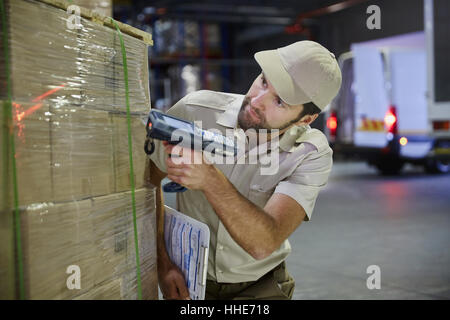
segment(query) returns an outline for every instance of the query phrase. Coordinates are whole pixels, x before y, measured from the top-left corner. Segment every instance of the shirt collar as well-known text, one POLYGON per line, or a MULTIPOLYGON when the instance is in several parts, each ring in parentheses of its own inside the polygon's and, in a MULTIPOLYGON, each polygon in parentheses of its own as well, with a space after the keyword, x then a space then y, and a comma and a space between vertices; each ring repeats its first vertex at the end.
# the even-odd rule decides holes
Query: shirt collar
POLYGON ((237 126, 237 122, 238 114, 244 98, 246 96, 242 95, 242 97, 238 97, 235 99, 229 102, 224 113, 221 114, 218 118, 216 122, 217 124, 230 128, 236 128, 237 126))
POLYGON ((282 150, 288 152, 292 152, 296 148, 297 140, 301 138, 301 137, 309 128, 309 126, 293 126, 282 135, 279 139, 279 145, 282 150))
MULTIPOLYGON (((292 152, 296 150, 302 142, 307 142, 313 144, 318 151, 322 146, 322 139, 318 139, 315 131, 319 131, 312 128, 308 125, 304 126, 293 126, 280 137, 278 143, 268 143, 268 149, 272 150, 279 146, 283 151, 292 152)), ((216 122, 218 124, 230 128, 237 128, 237 120, 239 111, 245 96, 243 94, 242 97, 238 97, 230 102, 226 107, 226 109, 218 118, 216 122)))

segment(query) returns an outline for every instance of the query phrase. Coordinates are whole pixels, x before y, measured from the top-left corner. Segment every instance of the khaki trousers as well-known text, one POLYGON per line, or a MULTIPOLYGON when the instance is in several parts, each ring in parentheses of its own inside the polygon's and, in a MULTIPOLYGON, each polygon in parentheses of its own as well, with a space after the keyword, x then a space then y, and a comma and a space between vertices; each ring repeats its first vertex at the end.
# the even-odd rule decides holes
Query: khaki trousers
POLYGON ((205 300, 291 300, 294 291, 295 283, 294 279, 287 272, 285 261, 256 281, 237 283, 218 283, 211 280, 207 280, 206 289, 205 300))

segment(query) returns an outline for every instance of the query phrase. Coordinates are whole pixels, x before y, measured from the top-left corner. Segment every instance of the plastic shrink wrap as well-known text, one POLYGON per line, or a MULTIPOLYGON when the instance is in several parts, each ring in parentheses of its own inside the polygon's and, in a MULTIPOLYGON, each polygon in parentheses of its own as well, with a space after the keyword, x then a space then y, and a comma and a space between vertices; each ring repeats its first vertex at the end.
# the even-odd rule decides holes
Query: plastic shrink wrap
MULTIPOLYGON (((56 4, 49 1, 15 0, 2 1, 7 21, 0 30, 4 39, 0 44, 0 96, 2 108, 0 114, 0 180, 0 298, 13 299, 19 297, 19 289, 24 288, 24 297, 30 299, 136 299, 138 292, 132 206, 127 117, 122 53, 117 30, 97 19, 80 18, 81 24, 75 25, 66 10, 68 3, 58 0, 56 4), (19 211, 20 228, 15 231, 15 208, 19 211), (18 281, 22 264, 23 285, 18 281), (9 99, 8 82, 12 93, 9 99)), ((144 120, 150 108, 150 96, 148 84, 148 36, 138 39, 141 32, 120 23, 127 55, 132 145, 135 185, 135 197, 143 299, 157 299, 155 199, 154 189, 144 181, 146 158, 143 148, 145 136, 144 120)))
POLYGON ((104 16, 111 17, 112 17, 113 13, 113 7, 112 0, 72 0, 71 4, 79 5, 99 14, 104 16))

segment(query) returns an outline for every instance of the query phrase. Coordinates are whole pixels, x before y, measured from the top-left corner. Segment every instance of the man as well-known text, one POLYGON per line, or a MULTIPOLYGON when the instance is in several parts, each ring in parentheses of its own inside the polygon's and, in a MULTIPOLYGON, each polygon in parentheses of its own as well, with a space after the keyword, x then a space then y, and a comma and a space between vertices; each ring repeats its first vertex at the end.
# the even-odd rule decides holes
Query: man
MULTIPOLYGON (((259 139, 258 145, 266 144, 267 153, 277 152, 279 157, 278 167, 275 173, 268 175, 261 174, 261 164, 213 164, 204 161, 199 164, 179 163, 167 156, 175 151, 172 146, 155 141, 156 148, 151 157, 150 168, 152 183, 159 186, 162 178, 166 177, 186 187, 188 191, 177 194, 177 206, 179 211, 205 223, 209 226, 211 234, 206 293, 206 299, 292 299, 294 281, 287 272, 284 261, 290 251, 289 236, 303 221, 310 219, 318 193, 327 182, 332 164, 332 152, 323 133, 309 126, 337 94, 341 83, 341 74, 334 55, 316 42, 300 41, 279 49, 257 52, 255 58, 262 70, 245 96, 204 90, 189 94, 168 110, 169 114, 192 121, 201 120, 203 129, 217 129, 223 132, 229 128, 254 129, 279 129, 278 134, 271 135, 266 141, 259 139), (276 138, 280 143, 269 143, 276 138)), ((157 190, 158 232, 158 272, 160 288, 166 299, 188 299, 189 295, 182 273, 169 259, 163 240, 163 212, 161 188, 157 190)), ((190 156, 199 156, 199 152, 183 149, 190 156)))

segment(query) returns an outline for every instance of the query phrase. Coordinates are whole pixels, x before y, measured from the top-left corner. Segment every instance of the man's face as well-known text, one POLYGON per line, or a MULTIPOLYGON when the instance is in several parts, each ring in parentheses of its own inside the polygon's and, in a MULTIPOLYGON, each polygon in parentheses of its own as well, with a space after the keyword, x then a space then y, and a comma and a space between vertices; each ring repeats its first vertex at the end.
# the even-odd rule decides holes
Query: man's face
POLYGON ((286 131, 290 127, 295 123, 299 121, 298 117, 303 109, 303 105, 288 105, 282 101, 269 81, 265 77, 262 72, 255 80, 251 86, 245 97, 238 115, 238 123, 241 128, 245 130, 250 128, 257 129, 278 129, 282 132, 286 131))

